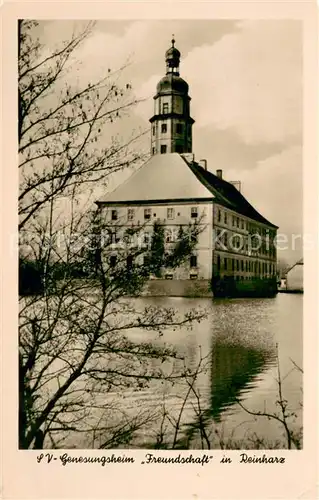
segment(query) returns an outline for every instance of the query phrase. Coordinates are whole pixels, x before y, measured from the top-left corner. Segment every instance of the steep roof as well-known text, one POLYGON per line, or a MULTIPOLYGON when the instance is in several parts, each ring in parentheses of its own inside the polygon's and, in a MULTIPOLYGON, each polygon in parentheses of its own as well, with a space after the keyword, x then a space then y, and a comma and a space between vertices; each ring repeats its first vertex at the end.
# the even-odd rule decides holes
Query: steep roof
POLYGON ((232 184, 206 170, 197 163, 188 161, 185 157, 176 153, 154 155, 122 184, 104 198, 95 203, 100 204, 147 202, 155 201, 195 199, 212 200, 232 210, 261 223, 278 228, 262 216, 232 184))
POLYGON ((154 155, 124 182, 108 195, 96 203, 108 204, 140 201, 139 202, 156 200, 201 199, 213 199, 214 197, 209 189, 197 179, 190 168, 188 168, 182 156, 176 153, 154 155))
POLYGON ((216 202, 252 219, 275 228, 279 227, 270 222, 259 213, 238 190, 234 185, 220 178, 202 167, 197 163, 193 162, 190 167, 199 180, 209 189, 214 196, 216 202))

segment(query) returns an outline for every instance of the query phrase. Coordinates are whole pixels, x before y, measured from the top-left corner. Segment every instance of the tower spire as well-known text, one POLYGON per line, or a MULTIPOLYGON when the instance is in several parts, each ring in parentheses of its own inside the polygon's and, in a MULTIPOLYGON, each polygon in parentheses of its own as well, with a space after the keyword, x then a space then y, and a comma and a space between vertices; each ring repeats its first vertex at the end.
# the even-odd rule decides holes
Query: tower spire
POLYGON ((149 120, 152 124, 152 133, 151 148, 152 154, 165 153, 188 153, 192 152, 192 126, 194 122, 190 115, 190 98, 188 94, 188 83, 179 76, 179 66, 181 54, 175 46, 175 38, 173 33, 170 48, 165 52, 166 68, 166 75, 160 81, 157 86, 157 92, 154 98, 154 116, 149 120))

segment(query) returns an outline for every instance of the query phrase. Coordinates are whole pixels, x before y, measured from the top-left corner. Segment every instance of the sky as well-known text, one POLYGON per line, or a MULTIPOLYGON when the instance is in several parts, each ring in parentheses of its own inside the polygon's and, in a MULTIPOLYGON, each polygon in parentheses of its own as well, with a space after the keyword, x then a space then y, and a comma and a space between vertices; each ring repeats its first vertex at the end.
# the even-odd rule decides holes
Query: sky
MULTIPOLYGON (((157 83, 165 73, 165 54, 173 34, 181 54, 180 74, 189 84, 191 100, 191 114, 195 121, 193 128, 193 151, 197 160, 206 158, 209 171, 223 170, 223 177, 227 180, 240 180, 243 194, 265 217, 279 227, 279 232, 285 234, 289 242, 286 249, 278 252, 279 257, 292 264, 302 257, 302 240, 294 235, 302 234, 302 82, 302 26, 300 21, 286 20, 154 20, 147 21, 97 21, 91 35, 78 50, 77 57, 82 63, 80 71, 77 75, 83 82, 99 78, 106 74, 108 68, 116 69, 129 62, 121 77, 123 81, 131 83, 135 97, 145 100, 133 109, 130 119, 121 123, 123 134, 131 127, 147 128, 153 112, 153 98, 157 83)), ((74 29, 80 29, 84 21, 40 21, 39 32, 41 41, 49 47, 69 37, 74 29)), ((150 145, 150 133, 144 137, 142 147, 148 149, 150 145)), ((122 181, 121 177, 114 180, 115 184, 122 181)))

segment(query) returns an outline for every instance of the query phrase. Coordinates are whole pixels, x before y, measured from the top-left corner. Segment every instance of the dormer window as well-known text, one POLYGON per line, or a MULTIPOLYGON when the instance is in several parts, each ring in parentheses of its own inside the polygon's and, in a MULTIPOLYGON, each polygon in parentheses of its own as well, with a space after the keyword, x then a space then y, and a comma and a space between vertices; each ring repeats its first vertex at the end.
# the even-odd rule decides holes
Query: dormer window
POLYGON ((168 103, 163 103, 163 108, 162 106, 163 114, 168 114, 168 103))
POLYGON ((162 133, 166 133, 167 131, 167 124, 165 123, 164 122, 161 126, 161 131, 162 133))

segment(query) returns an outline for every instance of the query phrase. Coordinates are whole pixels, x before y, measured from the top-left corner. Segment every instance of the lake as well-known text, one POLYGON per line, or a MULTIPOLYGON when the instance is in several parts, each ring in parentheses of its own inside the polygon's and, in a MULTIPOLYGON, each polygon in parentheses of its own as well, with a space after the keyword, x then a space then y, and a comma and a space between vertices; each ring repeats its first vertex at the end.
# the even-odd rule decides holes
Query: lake
MULTIPOLYGON (((185 328, 164 332, 159 342, 174 346, 179 354, 185 355, 188 367, 195 369, 200 359, 204 358, 204 369, 195 382, 194 391, 184 382, 178 380, 174 385, 155 382, 147 389, 135 392, 127 391, 120 395, 125 410, 134 411, 144 409, 158 411, 158 416, 153 423, 138 431, 129 447, 153 447, 156 441, 159 448, 171 448, 173 442, 175 448, 185 449, 216 448, 281 448, 286 446, 284 427, 273 419, 250 415, 244 408, 252 412, 278 413, 276 402, 278 398, 278 355, 282 386, 282 398, 286 400, 290 412, 295 414, 288 418, 289 427, 299 434, 302 426, 302 340, 303 296, 299 294, 278 294, 275 298, 259 299, 216 299, 150 298, 136 299, 143 304, 175 307, 186 313, 192 308, 205 307, 208 312, 207 318, 190 330, 185 328)), ((139 342, 151 339, 151 335, 138 331, 130 334, 130 338, 139 342)))

